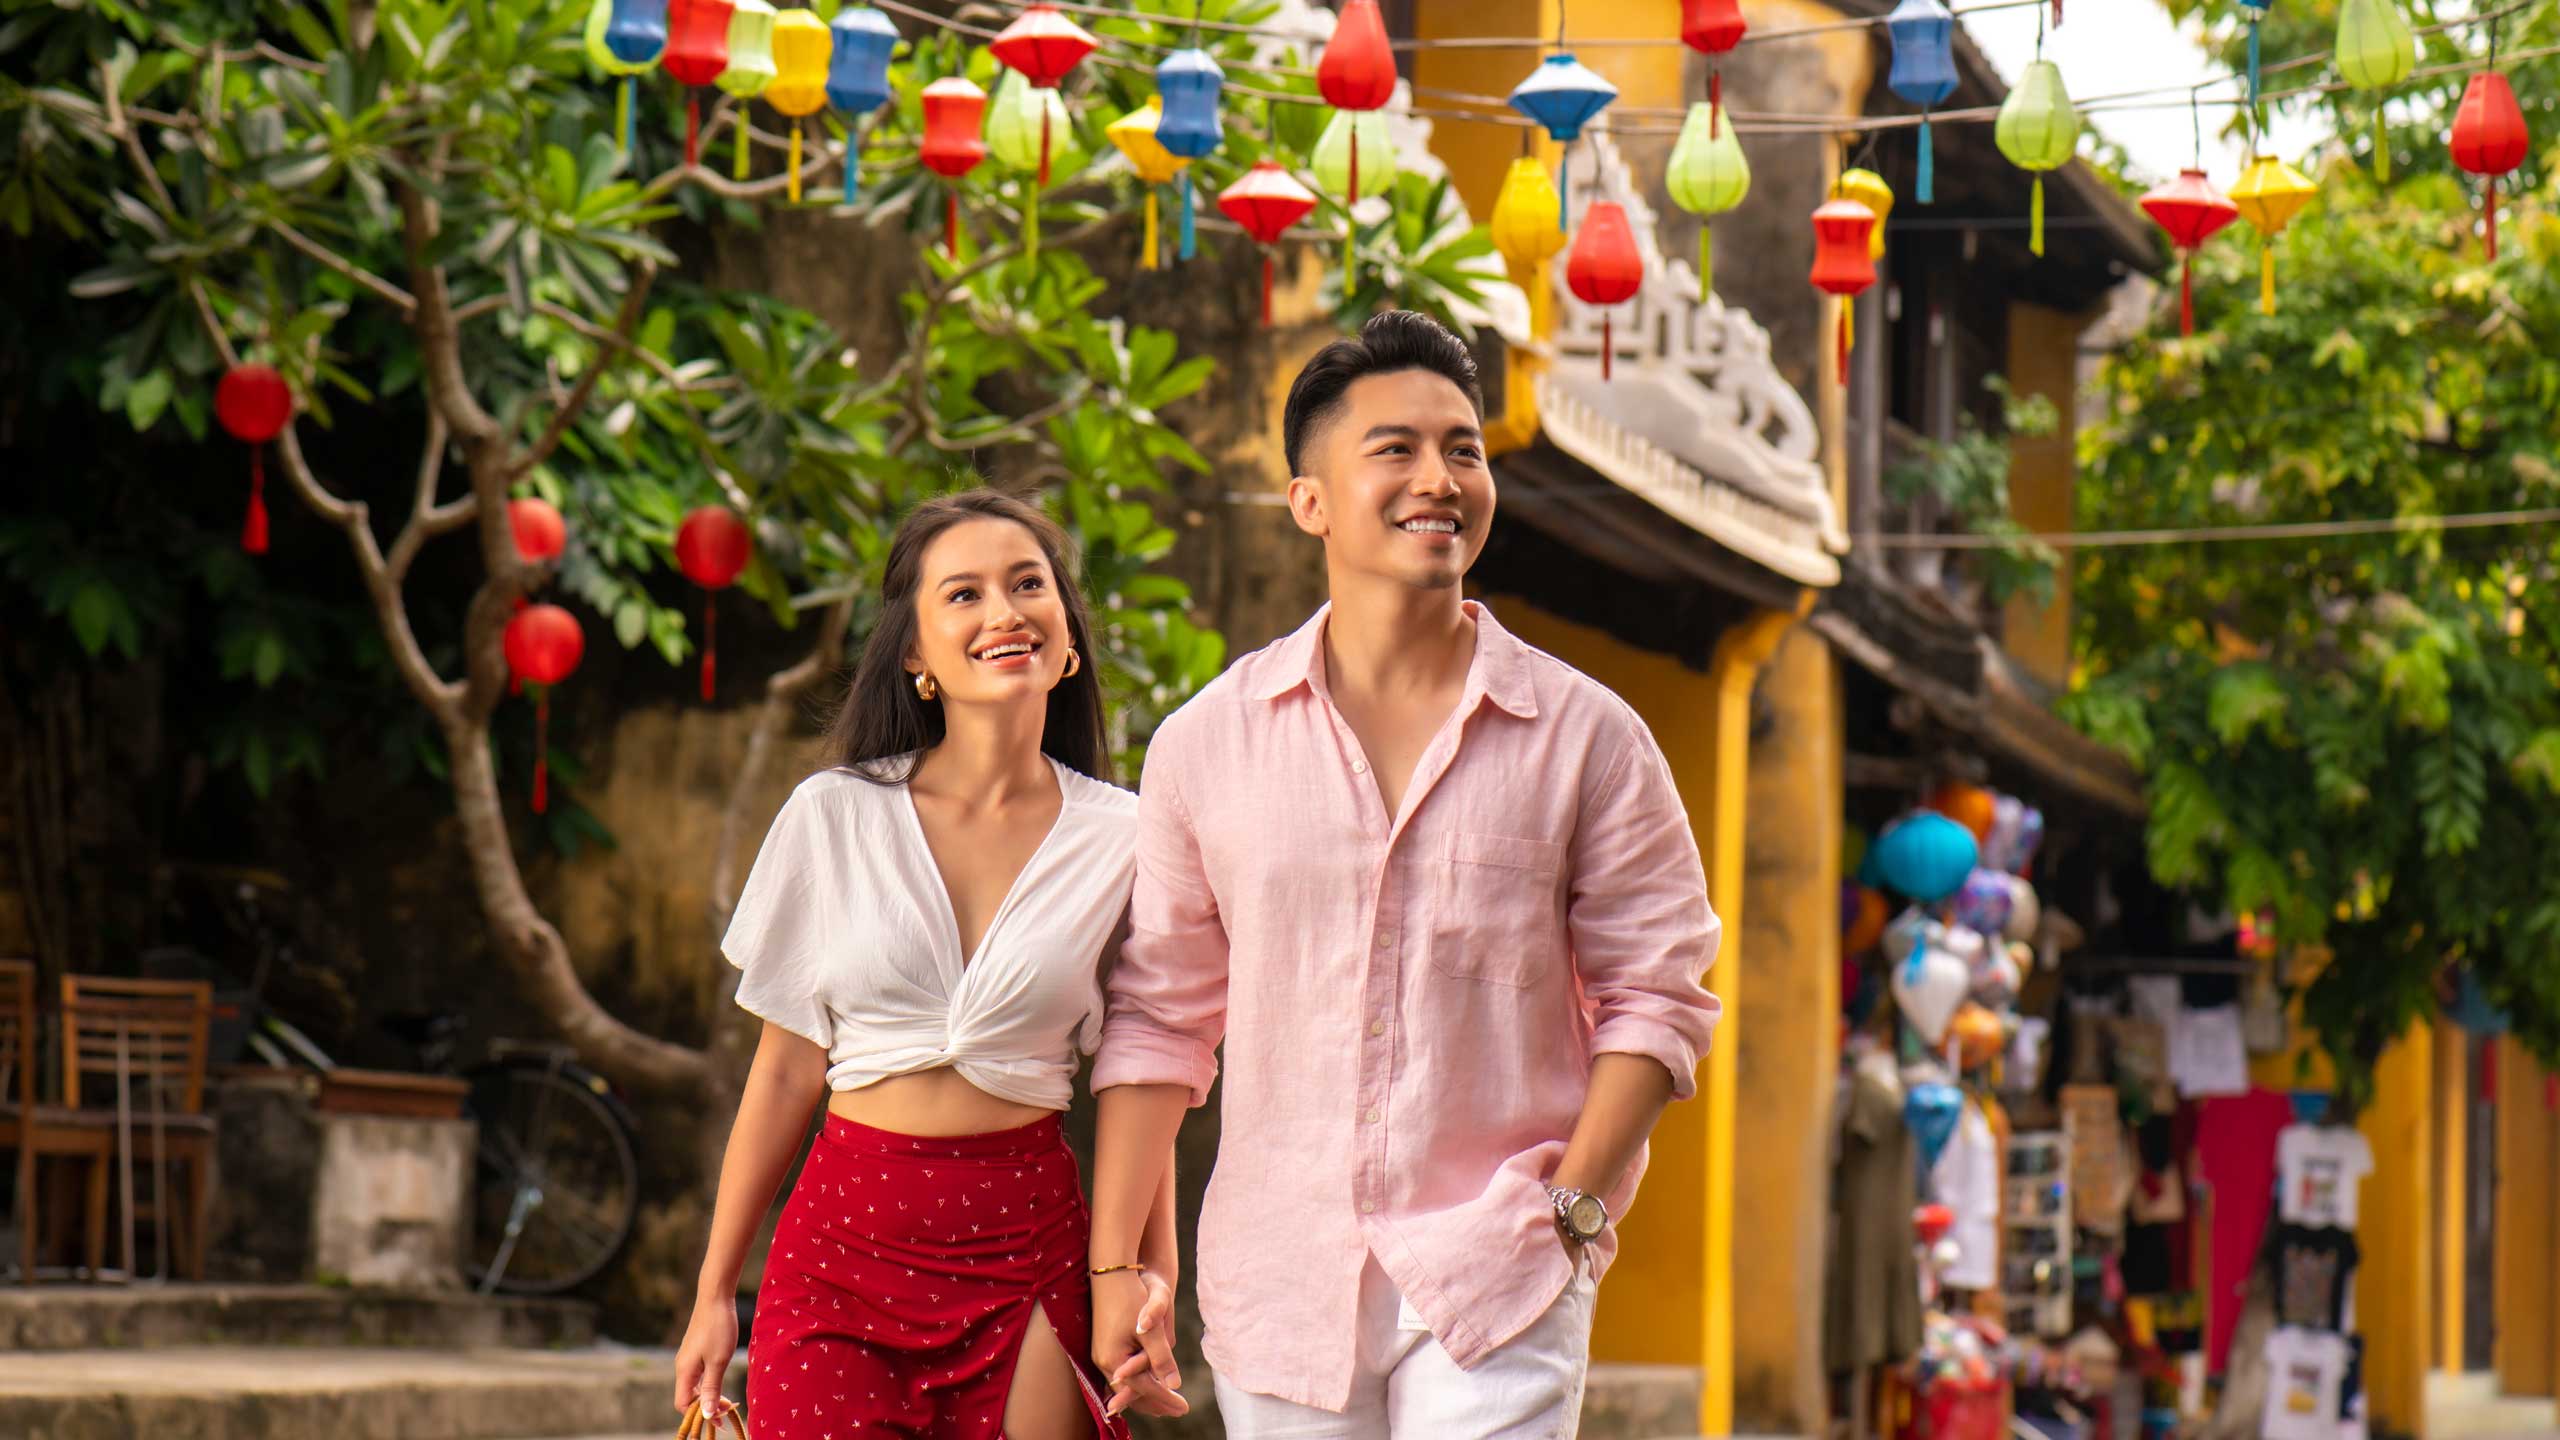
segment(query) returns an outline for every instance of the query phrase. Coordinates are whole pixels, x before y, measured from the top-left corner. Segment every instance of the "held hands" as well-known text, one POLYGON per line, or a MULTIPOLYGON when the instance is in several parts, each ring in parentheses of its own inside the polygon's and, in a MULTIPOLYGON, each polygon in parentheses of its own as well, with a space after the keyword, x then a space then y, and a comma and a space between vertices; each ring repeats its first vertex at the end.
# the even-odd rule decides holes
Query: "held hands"
POLYGON ((682 1413, 699 1400, 707 1413, 715 1413, 738 1337, 736 1306, 732 1296, 699 1298, 676 1356, 673 1408, 682 1413))
POLYGON ((1179 1393, 1182 1381, 1172 1353, 1173 1287, 1151 1271, 1125 1271, 1093 1278, 1093 1361, 1110 1382, 1112 1393, 1105 1411, 1114 1416, 1133 1409, 1147 1415, 1172 1419, 1188 1413, 1188 1403, 1179 1393))

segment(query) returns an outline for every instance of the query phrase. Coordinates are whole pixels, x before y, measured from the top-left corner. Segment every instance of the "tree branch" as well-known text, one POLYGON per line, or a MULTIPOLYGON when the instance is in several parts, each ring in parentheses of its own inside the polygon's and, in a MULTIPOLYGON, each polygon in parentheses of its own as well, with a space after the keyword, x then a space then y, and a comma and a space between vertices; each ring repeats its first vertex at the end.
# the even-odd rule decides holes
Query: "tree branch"
MULTIPOLYGON (((626 342, 619 333, 553 302, 537 301, 532 308, 534 313, 557 320, 591 339, 603 344, 622 344, 626 342)), ((665 360, 649 350, 633 346, 630 353, 669 386, 680 393, 703 391, 723 391, 736 388, 733 381, 688 381, 681 378, 665 360)))
POLYGON ((658 272, 654 261, 643 257, 637 275, 629 287, 610 333, 598 342, 604 347, 587 367, 567 396, 560 403, 542 434, 514 465, 510 479, 521 479, 554 453, 566 434, 586 408, 600 380, 623 351, 634 349, 631 339, 645 308, 645 303, 658 272))
POLYGON ((425 543, 466 526, 477 516, 478 496, 467 493, 441 506, 434 502, 450 432, 440 412, 428 406, 428 434, 421 451, 415 499, 411 514, 390 549, 386 567, 395 584, 402 582, 425 543))
POLYGON ((458 688, 438 674, 426 657, 412 627, 402 591, 373 535, 366 504, 337 498, 318 481, 299 445, 298 428, 289 423, 278 437, 278 447, 290 484, 312 510, 345 531, 375 610, 377 621, 397 668, 411 692, 440 720, 449 723, 458 688))
POLYGON ((357 265, 308 237, 286 221, 271 219, 266 224, 292 247, 370 290, 400 310, 404 318, 414 312, 418 303, 413 295, 383 278, 357 265))
POLYGON ((469 447, 504 443, 504 433, 496 420, 473 397, 461 364, 459 338, 453 319, 442 267, 427 263, 426 254, 437 224, 430 201, 414 189, 404 185, 399 193, 417 302, 409 317, 425 360, 424 376, 431 400, 469 447))

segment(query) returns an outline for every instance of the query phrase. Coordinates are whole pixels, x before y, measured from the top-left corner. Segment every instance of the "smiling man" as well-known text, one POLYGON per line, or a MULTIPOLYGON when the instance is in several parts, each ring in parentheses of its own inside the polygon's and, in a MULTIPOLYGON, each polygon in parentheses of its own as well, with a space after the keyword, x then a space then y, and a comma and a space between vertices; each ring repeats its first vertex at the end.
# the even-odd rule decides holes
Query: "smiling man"
POLYGON ((1203 1102, 1226 1044, 1220 1152, 1199 1227, 1200 1299, 1219 1406, 1229 1437, 1567 1437, 1576 1429, 1596 1286, 1643 1167, 1644 1141, 1667 1101, 1688 1095, 1719 1006, 1700 985, 1719 937, 1687 819, 1659 749, 1631 709, 1590 679, 1512 637, 1462 587, 1497 510, 1473 360, 1461 340, 1423 315, 1393 311, 1319 352, 1293 383, 1283 418, 1293 519, 1323 543, 1331 601, 1294 634, 1238 662, 1166 722, 1152 741, 1141 789, 1136 891, 1092 1085, 1101 1093, 1092 1244, 1097 1362, 1122 1385, 1149 1383, 1131 1331, 1145 1292, 1131 1265, 1184 1108, 1203 1102))

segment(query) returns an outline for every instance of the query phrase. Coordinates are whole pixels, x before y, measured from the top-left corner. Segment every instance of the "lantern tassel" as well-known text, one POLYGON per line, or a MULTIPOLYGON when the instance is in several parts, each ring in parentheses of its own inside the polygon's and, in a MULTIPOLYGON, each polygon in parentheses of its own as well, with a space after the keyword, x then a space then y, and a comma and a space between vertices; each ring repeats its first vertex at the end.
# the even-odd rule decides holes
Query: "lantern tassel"
POLYGON ((1712 230, 1705 218, 1701 217, 1698 266, 1700 303, 1704 303, 1712 293, 1712 230))
POLYGON ((1720 66, 1711 64, 1709 94, 1710 122, 1709 139, 1713 140, 1719 137, 1721 102, 1720 66))
POLYGON ((269 517, 263 494, 263 445, 252 448, 252 490, 244 520, 240 543, 244 553, 261 555, 267 552, 269 545, 269 517))
POLYGON ((1603 316, 1603 345, 1601 359, 1602 378, 1605 382, 1611 378, 1614 347, 1611 315, 1604 309, 1603 316))
POLYGON ((956 188, 946 193, 946 220, 945 249, 946 257, 956 259, 956 250, 959 221, 959 211, 956 188))
POLYGON ((1838 384, 1847 387, 1850 378, 1849 359, 1854 342, 1854 296, 1843 295, 1839 300, 1840 312, 1837 341, 1836 366, 1838 384))
POLYGON ((547 755, 548 687, 544 687, 537 698, 537 731, 534 779, 531 806, 535 815, 547 812, 547 755))
POLYGON ((2272 238, 2262 242, 2261 305, 2262 314, 2270 316, 2276 314, 2275 289, 2275 263, 2272 247, 2272 238))
POLYGON ((2258 112, 2259 102, 2261 69, 2260 62, 2260 29, 2256 11, 2252 9, 2248 27, 2247 49, 2248 102, 2254 116, 2258 112))
POLYGON ((1934 152, 1931 122, 1925 110, 1920 125, 1917 145, 1915 195, 1919 204, 1931 204, 1934 199, 1934 152))
POLYGON ((702 699, 707 703, 716 698, 716 592, 705 592, 705 637, 700 682, 702 699))
POLYGON ((2034 178, 2031 194, 2031 216, 2029 248, 2032 254, 2041 257, 2044 253, 2044 192, 2040 174, 2034 178))
POLYGON ((1158 204, 1155 187, 1151 185, 1146 188, 1144 204, 1143 248, 1140 269, 1153 270, 1158 268, 1159 233, 1158 228, 1158 204))
POLYGON ((860 138, 858 129, 848 128, 843 155, 843 202, 849 206, 856 203, 859 167, 858 157, 860 138))
POLYGON ((687 99, 685 145, 685 166, 690 170, 698 165, 699 99, 689 93, 687 99))
POLYGON ((2485 234, 2486 259, 2494 264, 2497 258, 2497 223, 2498 197, 2496 175, 2486 175, 2484 179, 2484 192, 2483 207, 2485 234))
POLYGON ((801 173, 802 145, 802 123, 795 117, 789 141, 787 200, 792 205, 800 204, 802 197, 801 173))
POLYGON ((624 154, 628 155, 636 144, 634 105, 635 78, 626 77, 617 91, 615 128, 624 154))
POLYGON ((2064 9, 2063 0, 2052 0, 2052 24, 2054 28, 2060 28, 2064 22, 2064 9))
POLYGON ((2377 101, 2374 119, 2375 137, 2374 166, 2377 182, 2388 183, 2390 176, 2390 161, 2386 120, 2381 102, 2377 101))
POLYGON ((1050 181, 1051 163, 1051 134, 1052 116, 1043 96, 1041 123, 1041 143, 1037 171, 1037 185, 1044 190, 1050 181))
POLYGON ((734 180, 742 182, 748 179, 750 172, 750 130, 743 101, 735 118, 733 131, 734 137, 732 175, 734 180))
POLYGON ((1261 295, 1261 316, 1263 325, 1268 328, 1272 322, 1273 262, 1270 252, 1266 249, 1262 258, 1261 295))
POLYGON ((2182 251, 2181 268, 2180 319, 2180 332, 2182 336, 2192 336, 2194 332, 2194 320, 2192 290, 2192 250, 2182 251))
POLYGON ((1184 262, 1194 258, 1196 251, 1195 241, 1193 183, 1187 168, 1181 178, 1181 204, 1178 255, 1184 262))

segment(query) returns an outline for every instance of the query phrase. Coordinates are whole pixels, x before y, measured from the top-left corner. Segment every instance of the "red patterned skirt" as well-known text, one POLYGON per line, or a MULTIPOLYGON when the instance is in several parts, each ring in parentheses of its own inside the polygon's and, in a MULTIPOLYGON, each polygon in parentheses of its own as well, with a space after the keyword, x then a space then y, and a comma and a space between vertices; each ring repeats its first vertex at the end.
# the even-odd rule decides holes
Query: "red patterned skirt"
POLYGON ((1076 1163, 1056 1116, 1013 1130, 961 1137, 915 1137, 878 1130, 828 1115, 780 1220, 758 1296, 749 1354, 747 1417, 760 1440, 851 1440, 900 1435, 943 1440, 998 1440, 1017 1358, 1036 1304, 1074 1362, 1098 1435, 1126 1437, 1126 1420, 1102 1418, 1102 1387, 1090 1368, 1089 1218, 1076 1163))

